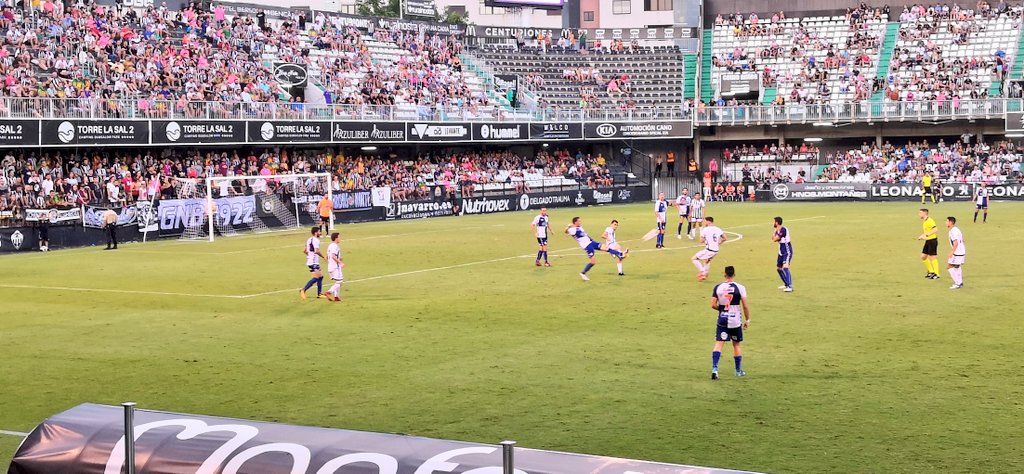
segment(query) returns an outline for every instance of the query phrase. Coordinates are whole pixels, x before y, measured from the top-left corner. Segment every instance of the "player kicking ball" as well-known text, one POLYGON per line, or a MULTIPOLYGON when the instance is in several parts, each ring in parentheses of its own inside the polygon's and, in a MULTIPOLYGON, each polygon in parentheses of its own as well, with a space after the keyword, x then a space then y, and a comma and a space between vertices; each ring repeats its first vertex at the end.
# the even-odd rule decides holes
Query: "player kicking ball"
POLYGON ((328 262, 328 274, 334 282, 326 294, 328 301, 341 302, 340 291, 343 280, 343 269, 345 265, 342 259, 340 244, 340 235, 337 231, 330 235, 331 242, 328 248, 327 256, 328 262))
MULTIPOLYGON (((609 226, 605 230, 601 237, 605 239, 605 247, 608 249, 613 249, 622 253, 623 250, 620 244, 617 242, 616 233, 619 223, 617 220, 612 220, 609 226)), ((623 266, 622 262, 625 257, 615 257, 619 276, 624 276, 623 266)))
POLYGON ((735 373, 738 378, 747 375, 742 369, 742 356, 741 343, 743 339, 743 330, 749 328, 750 316, 745 287, 735 281, 735 269, 731 265, 724 268, 725 281, 716 285, 712 292, 710 302, 710 307, 718 312, 714 349, 712 353, 712 367, 711 380, 718 380, 718 366, 721 356, 721 351, 725 343, 731 341, 733 346, 735 373))
POLYGON ((706 247, 693 255, 692 262, 698 270, 697 281, 702 281, 706 280, 710 267, 710 263, 717 255, 720 249, 720 245, 726 241, 725 233, 714 224, 714 218, 710 216, 704 218, 704 225, 700 231, 700 240, 706 247))
POLYGON ((582 280, 589 281, 589 277, 585 274, 597 263, 595 255, 596 251, 605 251, 621 260, 627 257, 629 249, 621 252, 615 249, 612 249, 592 240, 586 233, 582 227, 582 219, 579 217, 574 217, 571 224, 566 226, 565 233, 576 240, 578 244, 588 256, 589 260, 580 274, 582 280))

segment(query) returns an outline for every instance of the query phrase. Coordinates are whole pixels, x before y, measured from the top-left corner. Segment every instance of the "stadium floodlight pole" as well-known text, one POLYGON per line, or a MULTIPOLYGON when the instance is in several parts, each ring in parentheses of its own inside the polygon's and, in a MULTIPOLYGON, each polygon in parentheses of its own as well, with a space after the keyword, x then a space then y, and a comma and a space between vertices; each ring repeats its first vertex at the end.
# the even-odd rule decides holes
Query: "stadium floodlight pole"
POLYGON ((502 447, 502 454, 503 474, 514 474, 514 456, 513 452, 516 442, 511 440, 505 440, 500 443, 502 447))
POLYGON ((209 177, 205 178, 206 190, 206 211, 208 215, 208 227, 209 241, 214 242, 214 216, 212 192, 212 181, 209 177))
POLYGON ((135 402, 124 402, 122 405, 124 410, 125 463, 124 474, 135 474, 135 469, 136 465, 135 460, 134 420, 135 402))

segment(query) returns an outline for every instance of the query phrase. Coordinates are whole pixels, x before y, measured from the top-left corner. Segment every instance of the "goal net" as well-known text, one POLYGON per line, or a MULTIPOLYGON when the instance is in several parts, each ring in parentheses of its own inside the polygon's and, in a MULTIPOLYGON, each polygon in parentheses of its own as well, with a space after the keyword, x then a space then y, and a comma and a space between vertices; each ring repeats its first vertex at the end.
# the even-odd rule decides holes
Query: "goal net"
MULTIPOLYGON (((213 241, 218 237, 227 237, 247 233, 259 233, 290 229, 319 222, 317 203, 325 196, 332 200, 330 174, 326 173, 238 176, 199 178, 174 178, 175 193, 181 206, 191 209, 183 223, 181 240, 206 240, 213 241)), ((333 212, 330 223, 333 229, 333 212)))

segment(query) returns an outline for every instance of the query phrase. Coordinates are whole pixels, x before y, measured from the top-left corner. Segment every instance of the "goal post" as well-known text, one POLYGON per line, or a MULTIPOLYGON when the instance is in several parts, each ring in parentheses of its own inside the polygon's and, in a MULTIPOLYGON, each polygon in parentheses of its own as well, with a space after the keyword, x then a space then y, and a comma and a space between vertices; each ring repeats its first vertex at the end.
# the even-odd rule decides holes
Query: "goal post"
MULTIPOLYGON (((264 175, 244 175, 187 179, 174 178, 177 198, 186 201, 194 210, 186 221, 181 236, 182 240, 206 240, 212 242, 218 237, 296 229, 305 224, 319 223, 317 204, 325 195, 333 204, 333 193, 330 173, 303 173, 299 174, 264 175)), ((331 211, 329 228, 334 227, 334 215, 331 211)))

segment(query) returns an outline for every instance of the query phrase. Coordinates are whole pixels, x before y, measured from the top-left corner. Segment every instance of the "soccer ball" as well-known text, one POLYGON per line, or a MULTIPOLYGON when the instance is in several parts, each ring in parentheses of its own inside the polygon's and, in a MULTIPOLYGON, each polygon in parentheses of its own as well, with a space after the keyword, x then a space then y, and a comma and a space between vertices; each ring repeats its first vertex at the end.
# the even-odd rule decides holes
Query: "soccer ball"
POLYGON ((48 246, 44 245, 42 246, 40 246, 40 251, 45 252, 49 251, 48 250, 48 246))

